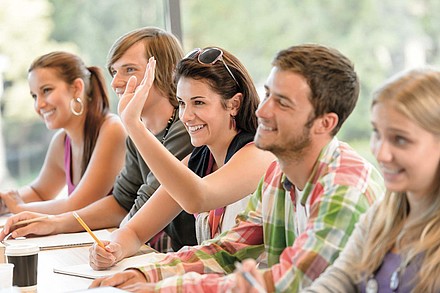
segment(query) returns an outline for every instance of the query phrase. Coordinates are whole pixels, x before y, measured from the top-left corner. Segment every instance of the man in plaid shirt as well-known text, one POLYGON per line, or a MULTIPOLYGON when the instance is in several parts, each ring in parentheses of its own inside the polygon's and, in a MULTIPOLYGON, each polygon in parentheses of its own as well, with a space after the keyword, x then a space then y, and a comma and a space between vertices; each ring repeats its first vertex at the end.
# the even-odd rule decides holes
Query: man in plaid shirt
POLYGON ((359 92, 359 82, 351 62, 337 50, 318 45, 299 45, 280 51, 272 63, 273 67, 265 86, 266 94, 257 111, 259 122, 255 143, 259 148, 270 151, 277 156, 277 160, 270 166, 246 208, 236 219, 237 224, 234 228, 200 245, 169 254, 162 261, 120 273, 108 278, 94 280, 93 286, 116 286, 130 291, 199 292, 227 292, 237 288, 237 278, 234 262, 249 258, 257 259, 267 291, 296 292, 308 285, 332 264, 346 244, 361 214, 365 212, 375 199, 381 197, 384 190, 382 178, 376 169, 346 144, 334 137, 355 106, 359 92))

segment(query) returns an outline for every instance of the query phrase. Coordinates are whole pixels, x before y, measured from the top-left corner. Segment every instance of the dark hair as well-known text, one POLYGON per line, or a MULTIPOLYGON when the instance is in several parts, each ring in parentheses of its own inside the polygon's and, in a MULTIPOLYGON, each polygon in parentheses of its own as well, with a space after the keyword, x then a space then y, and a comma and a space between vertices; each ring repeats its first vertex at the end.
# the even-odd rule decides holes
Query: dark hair
POLYGON ((110 110, 108 93, 106 88, 104 75, 101 69, 94 66, 90 67, 86 67, 83 61, 77 56, 67 52, 56 51, 41 56, 33 61, 28 70, 30 72, 38 68, 47 68, 54 69, 60 79, 70 85, 78 78, 82 79, 84 83, 84 88, 85 98, 83 102, 86 103, 86 117, 83 131, 84 135, 83 158, 81 168, 81 176, 83 175, 92 155, 101 126, 107 114, 110 110))
POLYGON ((359 81, 353 65, 350 60, 335 49, 315 44, 307 44, 303 45, 293 46, 279 52, 273 60, 272 65, 281 69, 299 74, 305 78, 311 90, 311 95, 309 98, 314 108, 314 118, 318 117, 324 114, 332 112, 338 114, 338 125, 332 130, 332 135, 336 134, 346 119, 352 112, 356 104, 359 94, 359 81))
POLYGON ((183 57, 183 51, 177 38, 173 35, 159 28, 153 27, 144 27, 132 31, 118 38, 112 46, 108 54, 107 61, 107 68, 112 76, 111 66, 118 60, 119 60, 126 51, 135 44, 142 41, 145 48, 145 55, 147 59, 154 56, 157 61, 156 67, 154 84, 162 94, 166 96, 175 108, 178 104, 176 98, 176 86, 173 80, 173 73, 177 63, 183 57))
POLYGON ((255 112, 259 103, 259 98, 252 79, 249 73, 243 65, 234 55, 219 47, 223 52, 223 59, 238 82, 236 83, 227 70, 222 62, 218 61, 211 65, 202 64, 198 62, 197 58, 187 58, 183 59, 178 63, 175 74, 175 84, 182 77, 206 81, 215 93, 220 95, 223 99, 222 104, 226 109, 226 101, 232 98, 236 93, 241 92, 243 96, 239 110, 235 118, 237 128, 251 133, 255 133, 258 125, 255 112))

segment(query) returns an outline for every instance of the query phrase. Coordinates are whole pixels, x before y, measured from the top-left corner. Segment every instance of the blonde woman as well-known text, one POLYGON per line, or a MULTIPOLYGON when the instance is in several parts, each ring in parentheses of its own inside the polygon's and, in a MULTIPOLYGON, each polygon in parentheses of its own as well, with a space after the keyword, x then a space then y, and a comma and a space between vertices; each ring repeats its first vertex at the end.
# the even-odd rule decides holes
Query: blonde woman
POLYGON ((390 80, 375 95, 372 106, 372 119, 373 132, 371 140, 371 147, 383 173, 388 192, 383 201, 374 206, 359 223, 349 243, 337 260, 306 292, 440 292, 440 186, 439 175, 440 153, 440 71, 432 69, 420 69, 406 72, 390 80))

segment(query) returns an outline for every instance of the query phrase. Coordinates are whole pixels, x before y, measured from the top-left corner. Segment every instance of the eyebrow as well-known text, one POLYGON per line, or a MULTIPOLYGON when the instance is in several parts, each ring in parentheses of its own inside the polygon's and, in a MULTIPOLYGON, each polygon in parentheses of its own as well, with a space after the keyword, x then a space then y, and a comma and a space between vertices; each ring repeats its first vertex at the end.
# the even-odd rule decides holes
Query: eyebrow
MULTIPOLYGON (((410 135, 412 134, 404 129, 397 128, 393 127, 388 127, 387 126, 386 131, 391 132, 395 134, 401 134, 410 135)), ((373 121, 370 121, 372 126, 372 127, 377 128, 377 123, 373 121)))
MULTIPOLYGON (((206 97, 202 96, 194 96, 190 98, 190 100, 201 99, 206 99, 206 97)), ((180 96, 176 96, 177 99, 179 100, 183 100, 180 96)))
MULTIPOLYGON (((295 105, 297 104, 286 96, 281 94, 272 92, 273 95, 280 99, 288 101, 290 104, 295 105)), ((270 91, 271 91, 268 85, 264 85, 265 90, 270 91)))
MULTIPOLYGON (((124 64, 120 66, 120 68, 133 67, 139 67, 139 65, 134 63, 126 63, 128 64, 124 64)), ((111 71, 112 70, 115 70, 114 66, 110 66, 111 71)))

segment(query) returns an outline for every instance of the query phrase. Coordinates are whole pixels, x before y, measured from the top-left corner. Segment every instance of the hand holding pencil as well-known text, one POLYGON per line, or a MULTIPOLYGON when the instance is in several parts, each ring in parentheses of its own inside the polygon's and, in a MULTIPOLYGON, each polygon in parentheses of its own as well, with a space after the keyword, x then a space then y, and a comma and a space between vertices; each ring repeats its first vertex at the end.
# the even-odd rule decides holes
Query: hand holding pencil
POLYGON ((237 276, 237 287, 232 292, 253 292, 260 293, 267 292, 262 274, 258 271, 256 262, 252 259, 243 260, 243 264, 238 262, 235 263, 237 276))
POLYGON ((32 212, 21 212, 8 218, 5 224, 0 226, 0 241, 4 240, 4 238, 10 234, 12 238, 21 237, 31 235, 37 236, 48 235, 55 233, 56 226, 53 220, 54 216, 50 215, 32 212))

